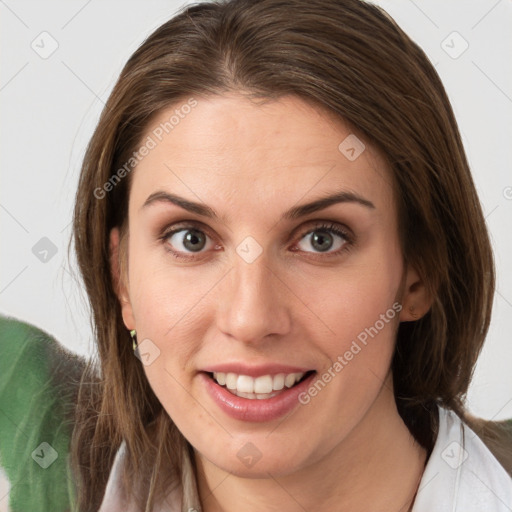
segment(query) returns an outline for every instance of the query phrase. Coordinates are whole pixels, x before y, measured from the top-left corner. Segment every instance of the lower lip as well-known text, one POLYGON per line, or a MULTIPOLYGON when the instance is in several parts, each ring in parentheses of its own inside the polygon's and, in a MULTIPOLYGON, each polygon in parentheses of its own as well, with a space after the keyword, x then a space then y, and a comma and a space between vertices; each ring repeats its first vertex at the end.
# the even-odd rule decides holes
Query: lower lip
POLYGON ((206 387, 208 393, 215 403, 228 415, 235 419, 248 422, 268 422, 279 418, 290 412, 300 404, 298 396, 308 388, 316 373, 315 371, 307 378, 298 384, 281 392, 279 395, 266 399, 248 399, 236 396, 223 387, 219 385, 206 373, 202 372, 200 376, 206 387))

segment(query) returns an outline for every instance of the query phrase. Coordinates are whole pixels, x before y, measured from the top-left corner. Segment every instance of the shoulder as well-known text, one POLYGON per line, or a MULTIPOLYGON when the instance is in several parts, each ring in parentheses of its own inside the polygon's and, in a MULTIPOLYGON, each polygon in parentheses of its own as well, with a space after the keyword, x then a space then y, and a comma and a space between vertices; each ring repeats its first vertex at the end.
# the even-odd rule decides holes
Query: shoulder
POLYGON ((467 415, 464 419, 470 427, 478 436, 504 468, 508 474, 512 476, 512 419, 503 421, 491 421, 475 417, 471 415, 467 415))
MULTIPOLYGON (((98 512, 143 512, 143 509, 136 502, 142 503, 144 493, 142 489, 135 489, 127 490, 124 484, 123 475, 123 467, 127 452, 126 442, 123 441, 116 454, 113 465, 111 469, 104 496, 98 512)), ((170 478, 164 479, 161 474, 159 484, 162 485, 164 481, 171 484, 160 497, 152 509, 156 512, 180 512, 182 509, 183 497, 179 479, 166 475, 170 478)))
POLYGON ((454 510, 463 510, 467 512, 480 512, 484 510, 492 510, 496 512, 503 512, 512 510, 512 478, 486 445, 467 423, 463 421, 452 411, 439 407, 439 427, 435 444, 425 469, 412 512, 448 512, 454 510))

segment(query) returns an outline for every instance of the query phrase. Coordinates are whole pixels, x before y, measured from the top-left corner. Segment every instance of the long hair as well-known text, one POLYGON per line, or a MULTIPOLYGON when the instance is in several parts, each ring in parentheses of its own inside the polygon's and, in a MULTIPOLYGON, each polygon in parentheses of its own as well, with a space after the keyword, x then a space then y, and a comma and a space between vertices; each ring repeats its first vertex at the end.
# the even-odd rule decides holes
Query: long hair
MULTIPOLYGON (((377 6, 358 0, 229 0, 189 5, 152 33, 128 60, 104 108, 85 155, 75 202, 73 235, 78 263, 92 309, 92 320, 99 357, 83 375, 72 445, 72 458, 77 481, 79 511, 98 510, 113 460, 122 440, 126 441, 126 478, 140 483, 144 490, 141 507, 151 511, 161 461, 169 462, 186 495, 193 492, 192 466, 184 466, 191 449, 150 388, 141 365, 133 355, 129 333, 123 323, 109 259, 109 231, 117 226, 126 240, 131 172, 119 173, 142 142, 150 118, 163 109, 205 95, 220 95, 234 90, 255 98, 275 99, 293 94, 330 112, 359 130, 384 156, 390 167, 398 208, 400 237, 404 260, 418 270, 434 300, 431 309, 421 320, 400 324, 392 366, 396 401, 400 415, 418 442, 428 450, 432 448, 437 428, 437 405, 442 405, 465 417, 464 399, 490 320, 495 281, 494 265, 488 234, 451 105, 437 73, 422 50, 377 6)), ((127 255, 121 250, 122 265, 127 255)))

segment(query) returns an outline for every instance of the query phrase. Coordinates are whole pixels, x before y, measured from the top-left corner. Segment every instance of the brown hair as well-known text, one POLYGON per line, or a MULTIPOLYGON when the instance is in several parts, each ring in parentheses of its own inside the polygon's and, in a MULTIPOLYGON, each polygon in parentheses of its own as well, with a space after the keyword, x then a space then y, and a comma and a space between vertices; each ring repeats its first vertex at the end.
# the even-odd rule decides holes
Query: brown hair
POLYGON ((127 232, 127 211, 131 173, 100 200, 94 195, 130 157, 142 139, 149 120, 157 111, 188 98, 237 91, 254 98, 274 99, 293 94, 318 105, 352 125, 387 158, 396 190, 404 260, 417 268, 434 300, 431 309, 421 320, 400 324, 392 366, 396 400, 401 416, 416 439, 430 451, 437 429, 437 407, 439 403, 465 417, 464 399, 490 320, 495 278, 492 254, 485 222, 450 104, 439 77, 422 50, 379 7, 357 0, 228 0, 189 6, 156 30, 128 60, 107 102, 86 153, 78 187, 74 217, 74 238, 78 262, 90 301, 100 364, 91 364, 82 381, 72 448, 80 510, 98 510, 115 453, 124 438, 127 447, 126 476, 143 483, 145 510, 150 510, 161 459, 172 462, 182 485, 193 492, 193 477, 181 470, 191 447, 177 430, 152 391, 139 361, 133 356, 129 334, 123 323, 109 262, 109 231, 119 225, 124 238, 127 232))

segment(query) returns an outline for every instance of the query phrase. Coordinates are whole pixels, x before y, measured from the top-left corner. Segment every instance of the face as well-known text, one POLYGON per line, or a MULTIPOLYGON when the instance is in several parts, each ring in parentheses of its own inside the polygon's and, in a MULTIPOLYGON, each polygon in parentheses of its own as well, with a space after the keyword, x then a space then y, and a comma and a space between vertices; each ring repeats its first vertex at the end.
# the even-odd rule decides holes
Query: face
MULTIPOLYGON (((126 329, 136 329, 148 381, 166 411, 199 455, 220 468, 241 475, 288 474, 317 462, 348 440, 376 404, 393 393, 387 382, 398 321, 406 319, 405 304, 418 288, 414 271, 404 271, 398 235, 397 215, 389 171, 370 144, 337 119, 294 96, 258 104, 238 95, 195 98, 195 107, 184 110, 179 104, 157 114, 142 140, 156 142, 133 171, 129 205, 128 270, 120 295, 126 329), (178 110, 182 114, 167 135, 161 136, 162 126, 178 110), (317 201, 335 195, 335 199, 321 204, 317 201)), ((118 231, 112 230, 112 248, 118 248, 118 231)))

